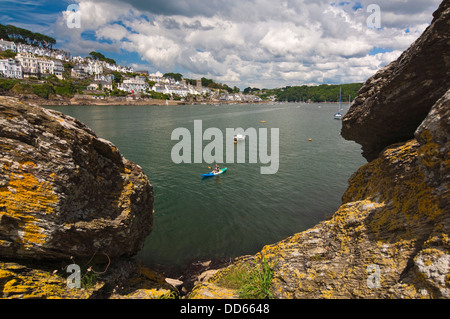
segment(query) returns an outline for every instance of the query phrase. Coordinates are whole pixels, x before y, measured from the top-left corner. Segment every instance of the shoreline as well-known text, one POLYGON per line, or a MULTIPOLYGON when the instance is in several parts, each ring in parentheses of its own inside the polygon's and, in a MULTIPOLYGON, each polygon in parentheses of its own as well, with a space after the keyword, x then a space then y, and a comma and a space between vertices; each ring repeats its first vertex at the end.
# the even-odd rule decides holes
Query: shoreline
POLYGON ((318 104, 322 103, 333 104, 339 104, 339 102, 308 102, 310 103, 302 102, 269 101, 254 101, 250 102, 234 101, 222 101, 214 100, 197 102, 199 101, 178 101, 172 100, 144 99, 140 98, 136 99, 121 97, 109 97, 102 99, 89 98, 85 96, 77 96, 70 98, 62 98, 64 97, 50 99, 46 99, 33 95, 11 95, 7 94, 1 96, 17 98, 23 102, 36 104, 43 107, 48 106, 110 106, 114 105, 133 106, 158 106, 197 105, 233 105, 240 104, 244 105, 253 104, 284 104, 288 103, 303 104, 318 104))

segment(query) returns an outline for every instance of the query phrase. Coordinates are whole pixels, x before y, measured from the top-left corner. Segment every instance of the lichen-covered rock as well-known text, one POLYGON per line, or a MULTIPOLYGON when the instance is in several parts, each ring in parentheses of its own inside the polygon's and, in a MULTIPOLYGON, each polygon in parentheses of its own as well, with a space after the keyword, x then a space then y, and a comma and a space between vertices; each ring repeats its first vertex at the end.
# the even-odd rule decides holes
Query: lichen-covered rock
POLYGON ((75 278, 70 276, 74 273, 67 266, 76 260, 66 260, 60 263, 50 262, 41 263, 7 262, 0 261, 0 299, 132 299, 172 299, 180 297, 177 289, 166 282, 163 275, 142 266, 134 260, 121 259, 112 264, 98 264, 87 267, 81 267, 79 287, 75 285, 69 287, 68 282, 75 283, 75 278))
POLYGON ((415 136, 422 146, 420 154, 421 160, 421 168, 425 176, 426 182, 434 187, 436 193, 441 199, 440 207, 450 207, 450 199, 449 188, 450 172, 449 168, 450 158, 450 88, 443 97, 437 101, 426 118, 416 131, 415 136))
MULTIPOLYGON (((306 231, 294 235, 278 243, 266 246, 253 258, 267 260, 275 266, 271 288, 272 295, 277 298, 450 298, 450 116, 449 63, 450 1, 444 1, 436 13, 433 23, 419 40, 396 61, 368 80, 357 98, 343 124, 343 136, 362 144, 365 157, 371 161, 356 171, 349 180, 349 186, 342 198, 343 204, 331 218, 306 231)), ((207 296, 221 298, 220 287, 215 295, 211 290, 218 284, 213 280, 228 270, 223 268, 210 280, 194 288, 192 297, 207 296)))
POLYGON ((98 138, 92 130, 74 118, 37 106, 24 104, 13 98, 0 97, 0 254, 2 258, 25 259, 61 260, 71 257, 89 258, 97 254, 105 254, 111 258, 134 255, 142 246, 146 237, 152 229, 153 213, 153 189, 141 167, 123 158, 116 147, 108 141, 98 138))
MULTIPOLYGON (((350 186, 343 197, 344 203, 331 218, 306 231, 294 235, 278 243, 265 246, 254 258, 259 259, 264 258, 275 265, 271 289, 272 295, 277 298, 449 298, 450 280, 449 272, 450 266, 450 207, 440 207, 440 197, 426 181, 422 171, 420 154, 423 146, 414 139, 387 148, 378 159, 360 168, 349 181, 350 186)), ((208 296, 222 298, 221 288, 214 288, 218 285, 212 280, 195 287, 191 297, 196 298, 208 296)), ((446 167, 448 172, 449 166, 447 162, 446 167)))
POLYGON ((84 287, 81 289, 69 288, 67 284, 67 272, 63 277, 64 271, 60 269, 45 268, 33 266, 33 267, 13 262, 0 262, 0 298, 9 299, 87 299, 93 297, 97 292, 103 288, 105 282, 99 281, 94 283, 89 287, 84 287))
POLYGON ((450 18, 450 1, 443 1, 438 10, 433 14, 434 18, 431 24, 425 31, 398 59, 379 71, 363 85, 348 112, 344 117, 341 134, 346 139, 353 140, 362 145, 363 155, 369 161, 376 159, 381 151, 389 145, 399 142, 403 142, 412 138, 416 129, 426 116, 434 103, 448 90, 450 81, 450 18))

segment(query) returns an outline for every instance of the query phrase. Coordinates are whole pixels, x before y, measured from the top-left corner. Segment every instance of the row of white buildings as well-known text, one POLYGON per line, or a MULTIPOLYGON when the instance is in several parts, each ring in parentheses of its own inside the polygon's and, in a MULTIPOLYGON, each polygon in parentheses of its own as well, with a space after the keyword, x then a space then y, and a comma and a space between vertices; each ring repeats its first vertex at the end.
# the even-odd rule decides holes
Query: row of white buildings
POLYGON ((15 59, 4 59, 0 60, 0 76, 11 78, 21 79, 33 76, 35 77, 39 77, 47 75, 54 75, 61 79, 63 79, 64 67, 61 61, 47 58, 37 57, 30 53, 20 53, 16 55, 15 59))
MULTIPOLYGON (((190 95, 200 95, 210 93, 210 89, 201 86, 201 81, 197 81, 197 85, 187 84, 185 80, 177 81, 172 78, 152 75, 146 76, 137 75, 137 76, 129 78, 125 78, 122 82, 117 85, 117 89, 127 92, 131 94, 148 93, 152 91, 169 95, 176 95, 184 98, 190 95)), ((95 82, 90 86, 94 87, 96 83, 95 82)), ((103 83, 102 88, 106 87, 103 83)))
POLYGON ((103 61, 94 60, 89 57, 74 56, 69 60, 79 69, 84 68, 86 75, 97 74, 102 74, 105 69, 112 71, 117 71, 123 73, 134 72, 133 68, 128 66, 122 66, 117 64, 113 64, 103 61))
MULTIPOLYGON (((61 79, 65 70, 61 59, 55 59, 46 57, 38 56, 32 53, 26 52, 24 53, 18 53, 14 59, 6 59, 0 60, 0 76, 19 79, 26 78, 31 76, 38 77, 44 76, 51 73, 61 79), (23 69, 19 72, 20 67, 23 69)), ((101 61, 97 61, 89 59, 88 58, 86 63, 78 63, 71 70, 71 77, 82 78, 93 75, 103 75, 105 70, 104 68, 105 64, 101 61)), ((116 68, 109 67, 109 69, 115 70, 119 69, 119 72, 133 72, 132 68, 125 68, 120 66, 116 68)))
POLYGON ((17 54, 15 59, 18 63, 14 63, 8 59, 0 60, 0 76, 15 78, 20 78, 32 76, 39 77, 46 74, 53 74, 62 80, 62 75, 64 71, 62 61, 74 63, 75 65, 70 76, 80 78, 92 75, 102 75, 105 69, 113 71, 117 71, 122 73, 133 72, 133 68, 126 66, 122 66, 101 61, 94 60, 88 57, 84 58, 80 56, 71 57, 69 52, 58 50, 47 49, 25 44, 17 44, 11 41, 6 41, 0 38, 0 51, 10 51, 17 54), (18 67, 19 63, 23 72, 19 72, 18 67))
MULTIPOLYGON (((70 76, 74 78, 83 78, 94 75, 94 80, 86 89, 92 91, 105 90, 113 90, 114 75, 106 75, 107 71, 117 71, 123 74, 134 72, 133 68, 91 59, 89 56, 85 58, 78 56, 71 58, 69 53, 64 51, 46 49, 24 44, 16 44, 13 42, 0 39, 0 51, 4 51, 9 50, 16 53, 15 59, 0 59, 0 77, 21 79, 31 77, 40 77, 48 75, 54 75, 62 80, 65 69, 61 61, 71 62, 73 66, 70 76)), ((201 80, 197 80, 195 85, 188 83, 184 80, 178 81, 169 77, 164 77, 160 72, 144 76, 138 76, 126 78, 117 85, 117 89, 127 92, 131 94, 148 93, 152 91, 169 95, 175 95, 184 98, 190 95, 215 95, 216 93, 209 89, 201 86, 201 80)), ((225 101, 242 101, 243 97, 242 94, 233 94, 224 93, 216 98, 225 101)))
POLYGON ((57 50, 43 48, 25 44, 20 44, 22 43, 17 44, 11 41, 6 41, 0 38, 0 51, 4 51, 8 50, 14 53, 29 53, 35 55, 66 61, 70 61, 70 53, 65 51, 56 49, 57 50))

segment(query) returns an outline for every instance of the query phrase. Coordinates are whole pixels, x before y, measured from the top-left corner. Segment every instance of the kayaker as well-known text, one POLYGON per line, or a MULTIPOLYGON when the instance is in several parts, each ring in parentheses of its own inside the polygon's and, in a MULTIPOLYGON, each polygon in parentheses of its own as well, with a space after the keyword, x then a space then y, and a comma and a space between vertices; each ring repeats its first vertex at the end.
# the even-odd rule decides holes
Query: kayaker
POLYGON ((220 169, 217 163, 215 167, 215 168, 212 172, 212 173, 216 173, 220 172, 220 169))

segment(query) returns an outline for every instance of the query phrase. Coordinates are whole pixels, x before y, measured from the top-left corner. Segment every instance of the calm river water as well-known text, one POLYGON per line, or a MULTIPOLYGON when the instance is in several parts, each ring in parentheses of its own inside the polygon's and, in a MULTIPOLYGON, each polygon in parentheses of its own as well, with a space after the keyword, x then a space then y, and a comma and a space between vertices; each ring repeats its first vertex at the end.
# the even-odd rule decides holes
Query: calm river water
MULTIPOLYGON (((335 104, 289 104, 231 105, 136 106, 57 106, 51 108, 77 118, 93 129, 98 136, 113 142, 124 156, 140 165, 154 186, 155 196, 154 228, 138 257, 145 265, 180 266, 196 260, 233 257, 258 252, 265 244, 271 244, 311 227, 328 217, 340 206, 341 197, 347 186, 347 182, 352 173, 366 161, 361 156, 360 145, 344 140, 340 135, 341 122, 332 118, 339 107, 335 104), (172 161, 171 150, 179 142, 171 139, 172 130, 183 127, 194 133, 194 120, 202 120, 203 131, 209 128, 219 128, 225 134, 226 128, 262 128, 267 128, 270 142, 270 128, 279 128, 279 168, 277 174, 265 175, 260 173, 260 167, 269 164, 255 163, 229 163, 220 165, 229 169, 226 173, 216 177, 202 180, 200 175, 209 171, 209 163, 186 163, 176 164, 172 161)), ((344 105, 344 114, 349 107, 344 105)), ((207 145, 210 141, 204 141, 203 145, 207 145)))

